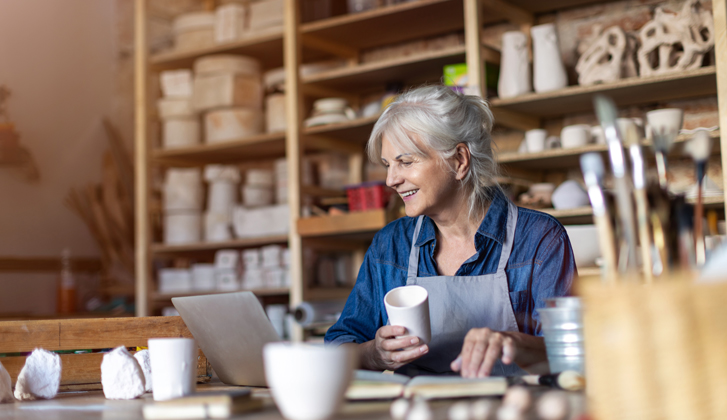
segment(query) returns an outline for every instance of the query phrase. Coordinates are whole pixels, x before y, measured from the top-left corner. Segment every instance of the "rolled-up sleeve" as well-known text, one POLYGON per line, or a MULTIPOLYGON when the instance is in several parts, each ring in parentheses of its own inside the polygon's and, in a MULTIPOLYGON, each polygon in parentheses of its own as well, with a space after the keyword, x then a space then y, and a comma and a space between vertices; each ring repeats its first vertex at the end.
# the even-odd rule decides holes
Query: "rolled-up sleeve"
POLYGON ((356 282, 339 319, 333 326, 329 328, 325 336, 325 343, 335 345, 347 343, 363 343, 373 339, 380 325, 382 325, 383 316, 380 303, 381 299, 380 282, 375 282, 377 269, 373 252, 373 244, 366 253, 363 263, 360 268, 356 282))

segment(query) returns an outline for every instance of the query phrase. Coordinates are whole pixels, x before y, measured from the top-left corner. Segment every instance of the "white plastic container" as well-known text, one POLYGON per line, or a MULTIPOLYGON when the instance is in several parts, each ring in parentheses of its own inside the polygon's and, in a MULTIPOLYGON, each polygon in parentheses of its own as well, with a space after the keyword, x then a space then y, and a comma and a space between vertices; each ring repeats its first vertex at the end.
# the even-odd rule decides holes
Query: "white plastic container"
POLYGON ((261 268, 262 259, 261 250, 254 248, 252 249, 246 249, 241 252, 243 266, 246 270, 249 269, 261 268))
POLYGON ((242 55, 228 54, 216 54, 202 57, 194 61, 194 71, 196 75, 204 75, 224 73, 230 73, 260 77, 261 69, 260 61, 252 57, 242 55))
POLYGON ((259 30, 282 27, 283 23, 283 9, 284 7, 283 0, 262 0, 250 4, 250 30, 259 30))
POLYGON ((266 114, 265 112, 266 130, 268 133, 281 132, 285 132, 287 128, 285 101, 285 94, 279 93, 267 95, 265 102, 266 114))
POLYGON ((239 206, 234 208, 233 219, 233 226, 236 236, 240 238, 246 238, 279 235, 284 235, 288 234, 290 227, 290 210, 288 205, 275 205, 250 209, 239 206))
POLYGON ((188 118, 196 118, 196 112, 192 105, 191 97, 171 97, 169 98, 162 98, 158 100, 157 105, 159 116, 161 119, 188 118))
POLYGON ((217 270, 216 275, 216 282, 217 290, 224 291, 235 291, 240 289, 240 281, 235 271, 233 270, 217 270))
POLYGON ((259 76, 253 76, 241 74, 227 73, 211 73, 209 74, 198 74, 195 78, 193 92, 193 103, 196 110, 203 111, 219 108, 240 107, 250 107, 260 109, 262 108, 262 97, 263 91, 261 82, 259 76))
POLYGON ((240 258, 239 252, 235 250, 229 249, 222 249, 224 250, 219 250, 215 253, 215 257, 214 264, 217 270, 221 270, 228 269, 233 270, 237 270, 238 265, 240 258))
POLYGON ((164 97, 171 98, 190 98, 192 94, 192 85, 193 75, 191 70, 187 69, 180 69, 178 70, 172 70, 162 71, 160 74, 160 86, 164 97))
POLYGON ((253 108, 230 108, 211 111, 205 114, 204 120, 205 130, 205 139, 206 143, 216 143, 230 141, 261 134, 263 131, 263 114, 259 109, 253 108))
POLYGON ((216 17, 214 12, 195 12, 180 15, 173 21, 173 30, 175 41, 175 49, 180 50, 197 49, 207 47, 215 44, 215 27, 216 17))
POLYGON ((164 242, 167 244, 180 244, 200 242, 201 238, 202 222, 202 216, 200 211, 191 211, 183 212, 167 212, 164 216, 164 242))
POLYGON ((231 217, 234 206, 237 204, 237 183, 221 180, 223 181, 216 181, 209 184, 209 187, 207 199, 207 210, 211 212, 222 213, 231 217))
POLYGON ((192 274, 189 269, 171 268, 163 268, 158 271, 158 289, 160 293, 169 293, 188 292, 192 290, 192 274))
POLYGON ((249 185, 245 185, 242 187, 243 205, 249 208, 254 207, 269 206, 273 204, 274 200, 274 192, 273 188, 268 186, 249 185))
POLYGON ((247 8, 240 4, 231 3, 222 5, 216 8, 215 39, 216 43, 224 43, 234 41, 244 36, 246 29, 247 8))
POLYGON ((162 142, 163 148, 168 149, 185 147, 200 144, 200 123, 198 118, 194 116, 195 117, 176 118, 167 119, 163 121, 163 135, 162 142))
POLYGON ((213 264, 207 264, 201 263, 192 265, 192 289, 198 291, 207 291, 216 289, 215 268, 213 264))

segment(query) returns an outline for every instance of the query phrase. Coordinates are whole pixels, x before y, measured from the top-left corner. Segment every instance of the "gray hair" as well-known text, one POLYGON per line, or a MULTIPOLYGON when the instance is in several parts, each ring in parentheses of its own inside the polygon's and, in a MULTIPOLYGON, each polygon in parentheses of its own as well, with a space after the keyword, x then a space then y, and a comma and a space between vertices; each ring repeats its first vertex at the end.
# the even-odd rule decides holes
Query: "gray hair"
POLYGON ((430 148, 436 151, 443 163, 456 154, 456 145, 463 143, 468 147, 471 155, 470 169, 462 181, 462 186, 469 194, 469 214, 471 218, 481 217, 483 209, 491 202, 493 192, 500 188, 497 179, 499 172, 492 146, 491 132, 494 121, 493 115, 487 103, 480 97, 456 93, 449 86, 433 85, 413 89, 401 94, 381 115, 374 127, 367 144, 367 152, 371 162, 381 162, 382 139, 384 134, 398 148, 418 156, 427 157, 424 148, 430 148), (414 138, 419 139, 422 145, 417 144, 414 138))

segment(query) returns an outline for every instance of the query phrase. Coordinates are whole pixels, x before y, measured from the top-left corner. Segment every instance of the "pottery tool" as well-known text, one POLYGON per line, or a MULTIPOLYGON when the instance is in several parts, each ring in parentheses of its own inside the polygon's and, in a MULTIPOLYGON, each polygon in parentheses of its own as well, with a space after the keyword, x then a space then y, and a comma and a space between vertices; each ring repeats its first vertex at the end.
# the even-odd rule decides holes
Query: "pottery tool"
POLYGON ((620 229, 626 241, 628 249, 628 260, 625 265, 626 271, 637 268, 637 255, 636 250, 637 244, 631 190, 631 184, 628 178, 627 170, 622 141, 616 125, 617 113, 616 107, 612 100, 602 95, 595 95, 594 100, 594 106, 597 116, 604 131, 608 146, 610 160, 614 178, 615 194, 620 229))
POLYGON ((519 377, 513 377, 511 382, 514 384, 541 385, 571 391, 577 391, 585 389, 586 382, 585 377, 577 371, 567 370, 559 373, 542 375, 527 375, 519 377))
POLYGON ((705 131, 698 131, 690 141, 685 145, 685 152, 691 156, 695 163, 696 169, 697 193, 694 220, 694 235, 696 255, 696 263, 698 267, 704 265, 706 258, 706 251, 703 230, 703 219, 704 215, 703 200, 703 184, 707 162, 711 149, 711 144, 712 140, 709 134, 705 131))
POLYGON ((623 137, 624 143, 628 147, 631 158, 632 168, 632 178, 634 185, 634 194, 636 205, 638 232, 645 283, 651 283, 653 272, 653 265, 651 255, 652 242, 651 240, 648 216, 649 215, 648 202, 646 191, 646 170, 641 147, 639 143, 640 138, 636 125, 632 122, 625 126, 623 137))
POLYGON ((602 272, 604 281, 609 282, 615 280, 616 268, 616 252, 614 246, 614 239, 610 216, 601 184, 604 173, 603 161, 598 153, 588 153, 581 155, 580 162, 589 197, 593 208, 594 220, 598 234, 599 243, 604 262, 604 266, 602 272))
POLYGON ((664 191, 668 191, 667 168, 667 155, 673 144, 681 128, 683 121, 683 112, 681 109, 674 108, 670 109, 662 109, 646 112, 647 122, 650 128, 655 151, 658 176, 660 186, 664 191))

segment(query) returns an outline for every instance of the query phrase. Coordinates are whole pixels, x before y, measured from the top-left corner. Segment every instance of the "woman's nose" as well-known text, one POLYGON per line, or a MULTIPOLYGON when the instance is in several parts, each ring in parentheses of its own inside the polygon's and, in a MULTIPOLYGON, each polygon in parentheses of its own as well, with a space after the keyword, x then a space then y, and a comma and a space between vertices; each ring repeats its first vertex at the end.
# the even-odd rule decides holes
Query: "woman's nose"
POLYGON ((395 168, 394 165, 387 167, 387 172, 386 183, 388 187, 394 188, 402 182, 402 178, 399 173, 395 168))

